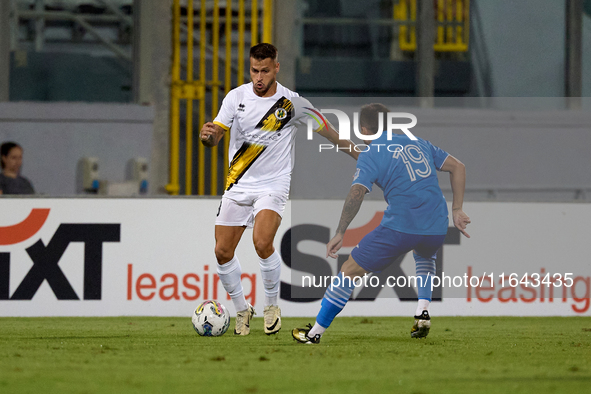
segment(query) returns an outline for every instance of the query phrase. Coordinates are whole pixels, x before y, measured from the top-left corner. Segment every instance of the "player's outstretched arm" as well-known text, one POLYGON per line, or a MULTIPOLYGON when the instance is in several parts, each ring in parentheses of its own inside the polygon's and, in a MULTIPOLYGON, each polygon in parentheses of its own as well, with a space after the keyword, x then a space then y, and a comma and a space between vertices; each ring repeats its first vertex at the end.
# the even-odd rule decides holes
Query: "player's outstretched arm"
POLYGON ((449 155, 441 168, 442 171, 450 172, 450 181, 453 195, 452 210, 453 220, 455 227, 463 233, 466 237, 470 238, 470 235, 465 231, 468 224, 471 222, 469 217, 462 211, 465 188, 466 174, 465 165, 454 157, 449 155))
POLYGON ((220 126, 211 122, 206 122, 203 126, 200 132, 200 137, 201 141, 205 146, 210 147, 216 146, 224 135, 225 130, 220 126))
POLYGON ((354 149, 355 145, 352 141, 348 140, 339 139, 339 133, 328 123, 328 128, 324 127, 317 133, 319 134, 327 139, 341 150, 357 160, 359 153, 354 149))
POLYGON ((336 254, 341 247, 345 231, 358 212, 363 201, 365 195, 368 191, 366 187, 359 184, 354 184, 351 188, 344 204, 336 235, 331 239, 327 245, 327 257, 338 258, 337 254, 336 254))

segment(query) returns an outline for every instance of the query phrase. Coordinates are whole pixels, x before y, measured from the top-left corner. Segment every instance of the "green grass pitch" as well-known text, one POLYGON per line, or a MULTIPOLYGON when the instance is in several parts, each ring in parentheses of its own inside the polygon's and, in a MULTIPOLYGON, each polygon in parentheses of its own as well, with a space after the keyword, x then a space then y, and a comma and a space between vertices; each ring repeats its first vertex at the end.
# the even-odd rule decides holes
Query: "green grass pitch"
POLYGON ((409 338, 413 318, 337 318, 318 345, 302 345, 291 340, 290 328, 312 322, 313 318, 283 318, 283 330, 276 336, 264 336, 261 317, 253 319, 250 337, 235 337, 231 333, 215 338, 199 337, 193 330, 189 318, 120 317, 116 318, 0 318, 0 393, 221 393, 394 393, 560 393, 589 392, 591 385, 591 317, 562 318, 558 317, 434 317, 429 338, 418 340, 409 338))

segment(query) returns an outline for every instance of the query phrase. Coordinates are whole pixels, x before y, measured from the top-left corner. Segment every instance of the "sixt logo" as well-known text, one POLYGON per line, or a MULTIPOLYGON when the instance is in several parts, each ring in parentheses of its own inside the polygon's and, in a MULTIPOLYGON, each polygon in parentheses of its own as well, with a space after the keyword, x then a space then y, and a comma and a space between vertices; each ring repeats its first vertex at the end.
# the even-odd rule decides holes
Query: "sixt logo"
MULTIPOLYGON (((60 224, 58 228, 46 246, 41 239, 25 250, 32 261, 33 265, 25 276, 12 295, 10 295, 10 253, 0 251, 0 300, 31 300, 45 280, 58 300, 80 300, 58 263, 70 243, 77 242, 84 244, 83 300, 100 300, 102 293, 102 250, 104 242, 120 242, 120 224, 60 224)), ((14 245, 31 238, 43 227, 50 213, 50 209, 32 209, 27 218, 23 221, 12 226, 0 227, 0 246, 14 245)))

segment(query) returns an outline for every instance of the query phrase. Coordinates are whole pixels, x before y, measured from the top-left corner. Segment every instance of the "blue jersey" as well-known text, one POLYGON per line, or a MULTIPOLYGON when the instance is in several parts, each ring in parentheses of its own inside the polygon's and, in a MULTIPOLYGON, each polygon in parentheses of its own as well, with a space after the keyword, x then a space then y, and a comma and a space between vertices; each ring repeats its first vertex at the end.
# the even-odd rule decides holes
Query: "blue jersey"
POLYGON ((357 163, 357 168, 353 183, 363 185, 371 192, 373 183, 383 190, 385 199, 388 205, 381 223, 385 227, 404 233, 426 235, 442 235, 447 233, 448 223, 448 213, 446 201, 439 186, 436 170, 440 170, 449 154, 425 140, 419 139, 414 141, 405 135, 392 134, 392 140, 387 140, 387 133, 383 133, 381 137, 373 141, 368 150, 360 154, 357 163))

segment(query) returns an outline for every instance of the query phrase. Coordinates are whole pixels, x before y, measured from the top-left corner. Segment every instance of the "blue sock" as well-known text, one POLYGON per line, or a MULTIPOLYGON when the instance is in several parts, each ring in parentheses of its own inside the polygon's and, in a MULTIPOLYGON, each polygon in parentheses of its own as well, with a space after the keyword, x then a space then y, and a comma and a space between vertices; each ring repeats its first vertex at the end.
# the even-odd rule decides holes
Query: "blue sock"
POLYGON ((338 313, 343 309, 350 297, 354 289, 353 280, 347 277, 344 277, 342 271, 333 281, 331 285, 327 289, 321 303, 321 308, 317 316, 316 321, 318 324, 324 328, 328 328, 338 313))
POLYGON ((432 291, 431 289, 432 275, 417 275, 417 276, 422 279, 418 282, 418 284, 422 284, 424 286, 418 286, 418 299, 423 299, 427 300, 431 302, 432 291))
POLYGON ((418 289, 418 299, 423 299, 427 300, 431 303, 432 291, 431 287, 432 279, 436 272, 436 264, 434 259, 426 259, 419 256, 415 253, 414 255, 416 267, 416 273, 417 277, 421 278, 417 285, 418 289))

